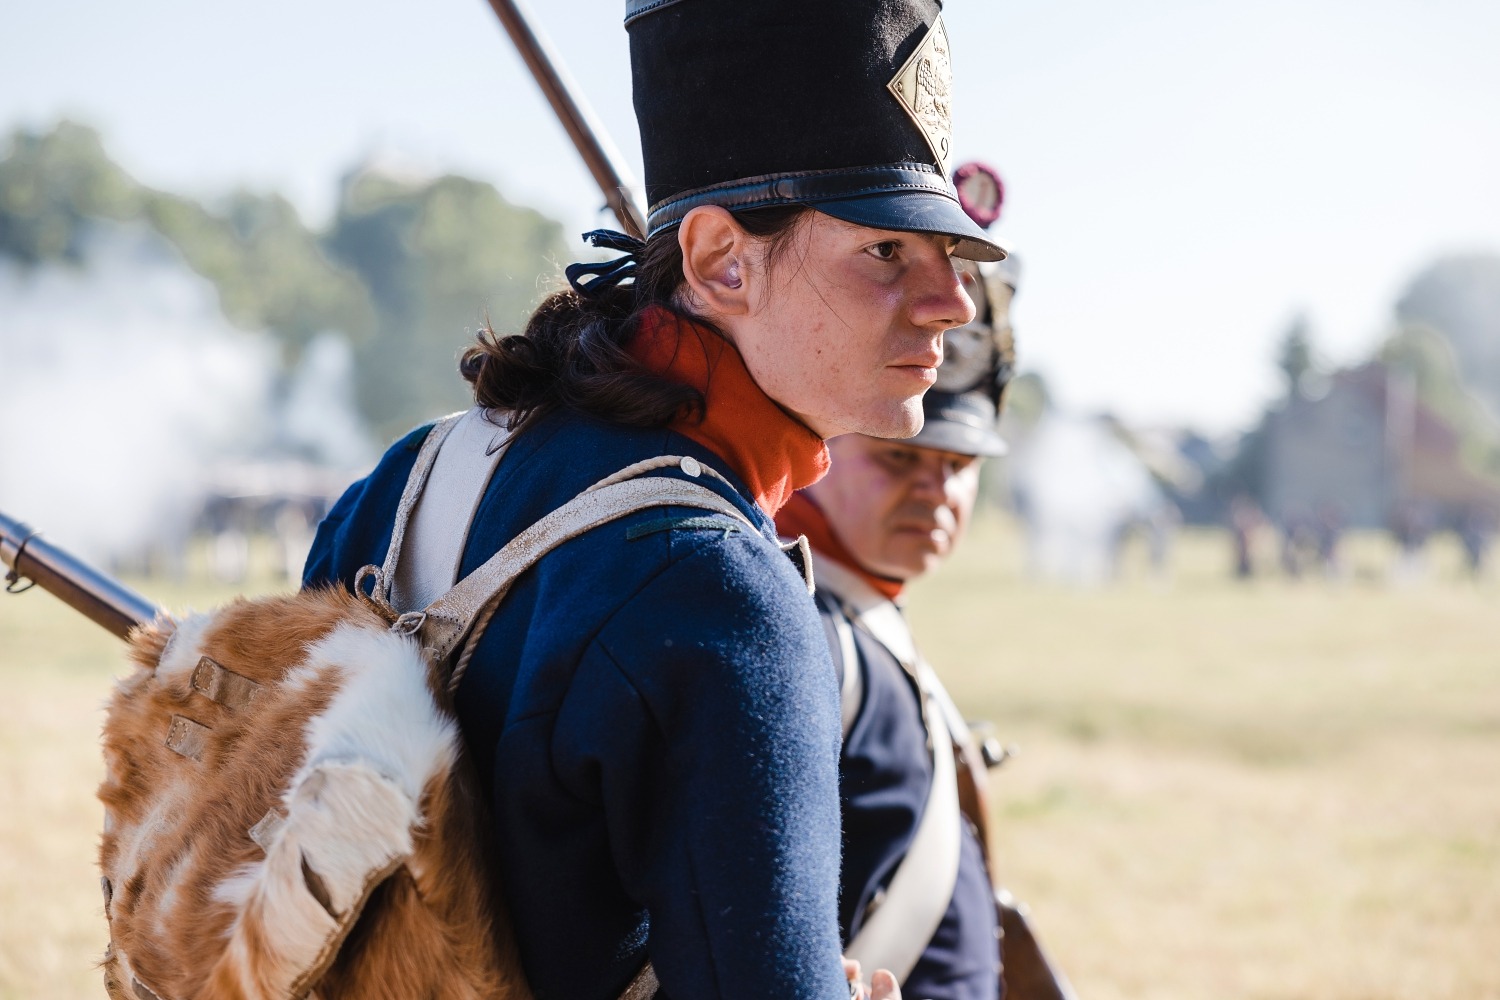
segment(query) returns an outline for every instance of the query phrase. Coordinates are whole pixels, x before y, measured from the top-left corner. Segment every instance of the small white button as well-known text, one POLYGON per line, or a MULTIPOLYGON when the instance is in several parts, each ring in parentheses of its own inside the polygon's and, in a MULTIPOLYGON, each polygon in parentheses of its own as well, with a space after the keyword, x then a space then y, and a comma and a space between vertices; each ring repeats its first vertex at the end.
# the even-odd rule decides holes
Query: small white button
POLYGON ((700 476, 703 470, 701 464, 695 459, 689 456, 681 457, 680 464, 680 468, 686 475, 696 478, 700 476))

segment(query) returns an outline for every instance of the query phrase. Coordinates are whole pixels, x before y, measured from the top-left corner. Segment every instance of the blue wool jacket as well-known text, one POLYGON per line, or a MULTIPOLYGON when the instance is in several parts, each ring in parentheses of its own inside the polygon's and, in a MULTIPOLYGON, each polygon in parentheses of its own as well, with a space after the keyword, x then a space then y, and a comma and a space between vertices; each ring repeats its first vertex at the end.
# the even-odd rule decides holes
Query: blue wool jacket
MULTIPOLYGON (((774 525, 747 497, 704 476, 742 510, 763 535, 697 509, 657 508, 605 525, 560 546, 519 579, 485 633, 456 695, 462 733, 489 794, 494 823, 493 846, 527 974, 538 1000, 612 1000, 650 956, 660 978, 662 999, 745 998, 831 1000, 849 995, 839 967, 838 691, 822 627, 797 567, 774 544, 774 525)), ((719 456, 673 431, 624 428, 564 410, 547 416, 516 437, 489 485, 467 539, 459 575, 468 574, 516 534, 593 483, 635 461, 666 454, 691 455, 740 483, 719 456)), ((360 566, 382 562, 402 489, 427 429, 422 427, 391 448, 368 478, 352 486, 321 525, 304 573, 304 585, 351 584, 360 566)))
MULTIPOLYGON (((861 670, 863 699, 840 756, 843 846, 840 922, 846 943, 859 931, 871 906, 884 892, 915 835, 932 784, 932 767, 916 684, 888 649, 863 629, 853 629, 857 663, 835 662, 839 674, 850 668, 861 670)), ((977 835, 968 822, 963 823, 958 878, 946 914, 902 988, 904 1000, 997 1000, 1001 992, 997 912, 977 835)), ((843 613, 829 601, 818 599, 831 649, 841 649, 832 617, 843 613)))

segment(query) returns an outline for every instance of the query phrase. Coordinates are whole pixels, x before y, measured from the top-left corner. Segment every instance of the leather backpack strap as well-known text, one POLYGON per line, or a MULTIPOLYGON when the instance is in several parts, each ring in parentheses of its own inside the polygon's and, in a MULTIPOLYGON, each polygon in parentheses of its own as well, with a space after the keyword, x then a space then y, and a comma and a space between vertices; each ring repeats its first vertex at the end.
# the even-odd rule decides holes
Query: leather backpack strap
MULTIPOLYGON (((933 769, 929 795, 911 843, 888 884, 883 901, 867 918, 845 950, 846 957, 859 960, 863 968, 887 968, 902 982, 910 975, 945 916, 957 881, 961 846, 960 814, 955 760, 943 713, 930 696, 925 696, 924 712, 932 751, 933 769)), ((918 677, 932 673, 924 664, 918 677)))
MULTIPOLYGON (((459 415, 451 427, 445 427, 435 459, 417 466, 427 468, 425 485, 409 510, 402 511, 408 518, 400 551, 391 568, 389 555, 385 569, 390 588, 390 604, 403 611, 423 608, 454 586, 469 528, 496 468, 507 450, 512 431, 492 421, 488 409, 475 407, 459 415)), ((439 438, 435 431, 429 438, 439 438)))
POLYGON ((845 949, 845 957, 856 959, 867 969, 886 968, 902 982, 910 975, 947 912, 957 881, 961 843, 961 816, 954 744, 944 703, 947 697, 930 666, 918 655, 898 608, 844 567, 815 556, 815 574, 821 589, 835 599, 853 627, 861 628, 886 647, 916 682, 933 765, 930 789, 913 838, 886 887, 884 897, 845 949))
MULTIPOLYGON (((831 652, 837 654, 840 685, 841 739, 847 740, 862 706, 864 696, 862 672, 860 668, 858 652, 852 626, 842 603, 830 588, 817 586, 817 572, 814 568, 814 556, 808 548, 808 570, 814 581, 813 592, 820 609, 826 611, 835 636, 836 646, 831 652)), ((806 544, 806 536, 798 536, 797 544, 806 544)), ((822 566, 823 562, 817 559, 816 566, 822 566)), ((784 548, 787 540, 783 535, 784 548)))
POLYGON ((642 968, 626 987, 619 996, 618 1000, 650 1000, 655 997, 659 989, 659 983, 653 966, 648 960, 642 968))
MULTIPOLYGON (((752 522, 735 505, 716 491, 689 481, 643 475, 647 472, 673 463, 691 475, 716 474, 690 457, 667 456, 633 465, 585 490, 572 500, 535 522, 421 613, 407 616, 409 633, 417 634, 435 662, 444 662, 468 636, 464 651, 466 657, 480 637, 488 619, 518 577, 557 546, 590 530, 643 509, 661 506, 686 506, 715 512, 744 523, 759 535, 752 522)), ((448 690, 455 689, 467 660, 461 658, 448 680, 448 690)))
POLYGON ((853 628, 841 603, 830 599, 827 603, 829 618, 836 636, 840 670, 841 735, 846 742, 862 707, 864 694, 863 677, 853 628))
POLYGON ((461 411, 442 418, 433 425, 424 439, 399 501, 389 545, 376 582, 379 599, 389 601, 391 582, 394 577, 412 513, 415 509, 445 440, 467 411, 461 411))

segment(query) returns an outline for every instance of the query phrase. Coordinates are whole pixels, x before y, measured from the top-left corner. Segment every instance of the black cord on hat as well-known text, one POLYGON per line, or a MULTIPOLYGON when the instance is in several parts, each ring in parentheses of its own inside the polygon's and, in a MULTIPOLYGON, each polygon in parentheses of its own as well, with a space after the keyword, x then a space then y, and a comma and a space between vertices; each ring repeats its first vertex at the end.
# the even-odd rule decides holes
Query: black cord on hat
POLYGON ((600 229, 583 234, 583 239, 592 246, 623 252, 623 256, 608 261, 572 263, 565 268, 565 274, 571 287, 582 296, 593 299, 599 298, 633 276, 640 254, 647 248, 644 240, 614 230, 600 229))

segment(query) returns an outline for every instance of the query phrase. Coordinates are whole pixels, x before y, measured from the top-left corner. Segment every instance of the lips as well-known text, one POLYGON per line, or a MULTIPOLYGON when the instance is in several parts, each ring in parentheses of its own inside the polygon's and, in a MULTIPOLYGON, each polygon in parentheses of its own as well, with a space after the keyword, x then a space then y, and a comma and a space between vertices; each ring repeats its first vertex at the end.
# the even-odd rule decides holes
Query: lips
POLYGON ((889 366, 918 377, 929 385, 935 383, 937 375, 937 369, 942 360, 942 353, 923 352, 919 354, 908 355, 893 361, 889 366))
POLYGON ((925 351, 901 357, 890 364, 894 367, 907 367, 936 369, 941 363, 944 355, 940 351, 925 351))
POLYGON ((915 509, 909 506, 898 512, 891 523, 893 530, 930 537, 941 535, 945 540, 951 538, 958 527, 950 510, 944 507, 915 509))
POLYGON ((937 376, 937 369, 933 367, 917 366, 902 366, 894 365, 889 367, 904 376, 909 377, 921 385, 924 389, 936 384, 937 376))
POLYGON ((892 537, 908 539, 911 544, 915 544, 919 550, 943 555, 951 548, 951 534, 937 526, 919 527, 909 525, 892 529, 892 537))

